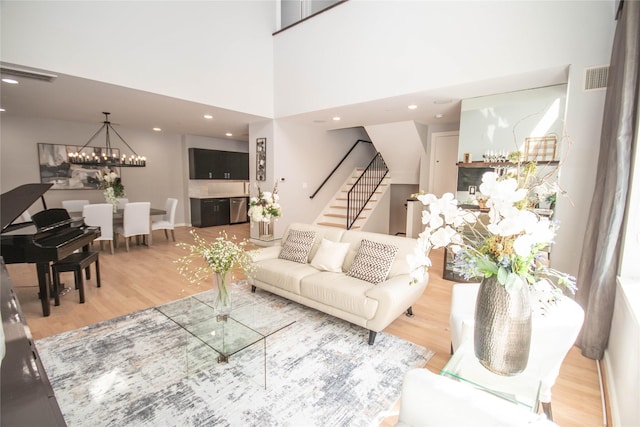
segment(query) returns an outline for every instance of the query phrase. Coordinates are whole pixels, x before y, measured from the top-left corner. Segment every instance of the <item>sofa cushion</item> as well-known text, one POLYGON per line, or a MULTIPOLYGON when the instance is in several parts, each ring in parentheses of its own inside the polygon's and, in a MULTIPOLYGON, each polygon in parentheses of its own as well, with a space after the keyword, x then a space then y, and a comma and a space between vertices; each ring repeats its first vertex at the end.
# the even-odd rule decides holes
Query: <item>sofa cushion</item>
POLYGON ((307 276, 302 279, 300 283, 300 295, 304 297, 344 312, 350 313, 365 319, 372 319, 378 310, 379 302, 366 296, 366 292, 374 286, 372 283, 351 277, 343 273, 323 272, 307 276))
POLYGON ((308 262, 308 257, 314 242, 316 233, 312 231, 290 230, 286 240, 283 245, 278 258, 305 264, 308 262))
POLYGON ((398 249, 396 246, 381 243, 363 239, 353 262, 347 274, 349 276, 376 284, 383 282, 386 278, 388 274, 398 249))
POLYGON ((312 260, 311 265, 319 270, 334 272, 342 272, 342 267, 345 258, 350 247, 350 243, 342 243, 329 240, 323 238, 317 251, 312 260))
POLYGON ((305 277, 313 274, 317 274, 318 270, 308 264, 303 264, 281 259, 276 258, 263 260, 256 264, 256 269, 254 279, 296 294, 300 294, 300 281, 305 277))

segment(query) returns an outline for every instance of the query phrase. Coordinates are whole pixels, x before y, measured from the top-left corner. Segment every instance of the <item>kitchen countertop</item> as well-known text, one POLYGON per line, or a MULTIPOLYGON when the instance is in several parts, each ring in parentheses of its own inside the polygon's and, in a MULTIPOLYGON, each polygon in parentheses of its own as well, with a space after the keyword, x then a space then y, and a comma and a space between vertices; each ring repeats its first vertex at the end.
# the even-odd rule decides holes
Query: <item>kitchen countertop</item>
POLYGON ((251 196, 244 194, 240 194, 242 195, 211 195, 193 196, 189 196, 189 198, 194 199, 207 199, 228 198, 248 198, 251 196))

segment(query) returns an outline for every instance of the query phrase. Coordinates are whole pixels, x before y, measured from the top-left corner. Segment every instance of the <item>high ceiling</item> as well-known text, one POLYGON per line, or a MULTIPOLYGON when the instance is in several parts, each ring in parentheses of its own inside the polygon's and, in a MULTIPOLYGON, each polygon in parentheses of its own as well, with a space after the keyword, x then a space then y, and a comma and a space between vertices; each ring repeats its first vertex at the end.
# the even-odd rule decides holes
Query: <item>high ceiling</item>
MULTIPOLYGON (((156 127, 167 133, 195 135, 243 141, 248 141, 249 123, 266 119, 258 116, 95 81, 52 72, 56 77, 50 81, 12 76, 3 73, 2 78, 8 77, 18 80, 20 84, 10 84, 3 82, 0 88, 0 106, 6 110, 3 115, 14 115, 98 124, 104 120, 103 112, 110 112, 112 123, 126 128, 150 130, 156 127), (211 115, 213 119, 204 119, 205 114, 211 115)), ((428 125, 459 122, 461 99, 563 83, 567 82, 567 70, 563 67, 551 70, 542 70, 524 75, 506 77, 498 80, 478 82, 432 91, 419 92, 357 104, 304 113, 286 118, 306 125, 328 130, 413 120, 428 125), (415 105, 416 109, 409 109, 408 105, 415 105)), ((16 67, 8 64, 2 64, 7 68, 16 67)))

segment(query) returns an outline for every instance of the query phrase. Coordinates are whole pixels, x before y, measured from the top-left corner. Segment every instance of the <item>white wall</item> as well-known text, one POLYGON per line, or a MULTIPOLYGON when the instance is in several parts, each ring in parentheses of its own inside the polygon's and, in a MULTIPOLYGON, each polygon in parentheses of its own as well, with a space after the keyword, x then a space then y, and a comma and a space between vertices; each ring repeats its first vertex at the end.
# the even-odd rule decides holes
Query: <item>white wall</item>
POLYGON ((273 64, 271 32, 275 31, 275 2, 271 1, 94 1, 88 2, 66 1, 1 1, 1 48, 3 61, 105 82, 225 108, 269 117, 273 116, 273 64))
POLYGON ((608 62, 613 32, 614 5, 612 1, 541 2, 537 1, 502 2, 496 1, 356 1, 347 2, 275 36, 275 69, 276 113, 278 117, 431 89, 435 89, 570 64, 599 64, 608 62), (545 22, 545 31, 533 31, 541 22, 545 22))
POLYGON ((570 156, 564 166, 560 182, 570 195, 573 205, 567 204, 557 209, 557 218, 562 221, 553 262, 558 269, 576 274, 579 261, 575 248, 581 247, 593 186, 604 100, 603 93, 583 93, 583 68, 609 63, 615 25, 615 5, 613 1, 529 1, 507 2, 475 1, 361 1, 353 0, 340 5, 312 19, 276 35, 274 44, 275 112, 278 117, 416 92, 442 88, 548 69, 570 68, 566 131, 573 141, 570 156), (546 30, 538 31, 542 22, 546 30))

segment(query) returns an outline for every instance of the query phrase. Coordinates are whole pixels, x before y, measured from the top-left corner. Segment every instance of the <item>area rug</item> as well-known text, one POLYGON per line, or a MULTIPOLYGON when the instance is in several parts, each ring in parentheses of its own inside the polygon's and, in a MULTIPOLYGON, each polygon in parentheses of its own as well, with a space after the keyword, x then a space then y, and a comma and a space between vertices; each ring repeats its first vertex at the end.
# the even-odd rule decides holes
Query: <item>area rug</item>
POLYGON ((193 365, 193 353, 185 350, 196 344, 191 336, 154 308, 36 341, 36 345, 66 421, 69 426, 349 426, 377 426, 400 397, 403 376, 409 369, 424 366, 433 353, 427 349, 383 332, 378 334, 374 346, 367 345, 367 330, 263 291, 250 293, 246 286, 234 286, 232 296, 236 302, 248 298, 273 307, 294 319, 295 323, 268 337, 266 342, 253 345, 232 356, 229 363, 217 364, 215 352, 203 346, 202 352, 212 363, 193 365))

